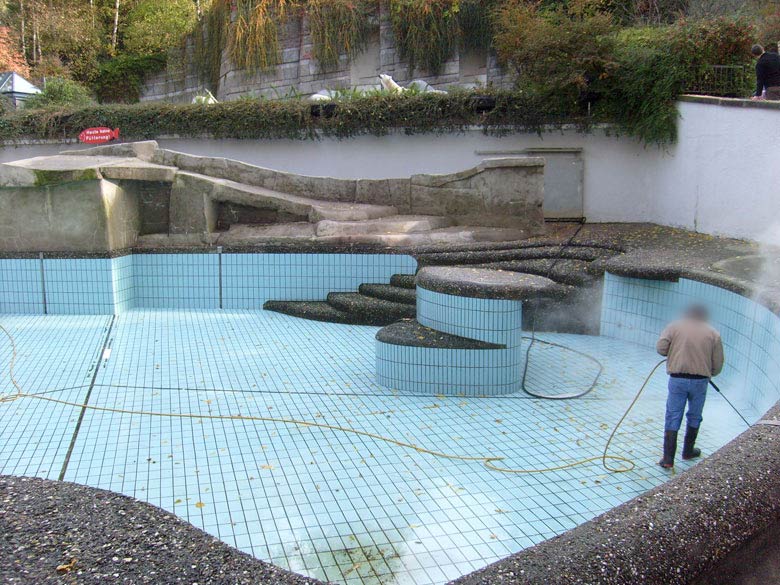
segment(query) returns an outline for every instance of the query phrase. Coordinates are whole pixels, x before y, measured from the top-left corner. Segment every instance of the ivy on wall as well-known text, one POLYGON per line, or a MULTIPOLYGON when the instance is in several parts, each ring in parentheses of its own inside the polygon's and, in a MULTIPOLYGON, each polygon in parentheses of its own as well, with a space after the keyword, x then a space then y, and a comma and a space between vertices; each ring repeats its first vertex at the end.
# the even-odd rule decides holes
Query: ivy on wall
POLYGON ((434 75, 438 75, 459 44, 458 14, 460 7, 458 0, 390 0, 390 15, 397 46, 402 60, 408 63, 410 71, 420 66, 434 75))
POLYGON ((372 19, 376 3, 370 0, 308 0, 306 13, 311 32, 314 58, 319 62, 320 66, 326 69, 337 65, 341 54, 353 58, 364 48, 374 23, 372 19))

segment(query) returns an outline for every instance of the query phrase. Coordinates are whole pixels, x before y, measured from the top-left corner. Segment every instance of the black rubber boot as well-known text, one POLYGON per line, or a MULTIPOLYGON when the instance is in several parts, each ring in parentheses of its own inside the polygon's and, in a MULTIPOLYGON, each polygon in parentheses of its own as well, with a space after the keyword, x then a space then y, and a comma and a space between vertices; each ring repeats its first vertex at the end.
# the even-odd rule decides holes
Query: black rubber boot
POLYGON ((686 432, 684 439, 684 444, 682 454, 682 460, 689 460, 697 458, 701 455, 701 450, 694 447, 698 432, 699 429, 688 426, 686 432))
POLYGON ((678 431, 665 431, 664 438, 664 449, 663 458, 659 461, 659 465, 664 468, 672 468, 674 465, 674 461, 677 445, 677 439, 678 431))

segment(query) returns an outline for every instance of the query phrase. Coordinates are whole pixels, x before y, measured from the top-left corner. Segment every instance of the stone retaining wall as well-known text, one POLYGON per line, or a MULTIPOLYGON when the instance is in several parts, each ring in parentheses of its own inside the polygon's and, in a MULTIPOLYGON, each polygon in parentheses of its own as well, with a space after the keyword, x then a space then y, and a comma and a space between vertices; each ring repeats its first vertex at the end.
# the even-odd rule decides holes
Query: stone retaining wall
MULTIPOLYGON (((306 17, 291 20, 284 25, 280 38, 281 48, 281 62, 272 72, 256 73, 236 68, 230 61, 227 54, 223 54, 218 91, 211 89, 219 100, 227 101, 248 95, 274 97, 283 97, 294 93, 307 95, 325 89, 378 87, 378 75, 385 72, 402 84, 413 79, 424 79, 434 87, 445 88, 450 85, 491 85, 501 87, 510 85, 511 79, 497 64, 494 55, 478 51, 456 52, 437 76, 421 70, 410 72, 408 65, 400 59, 390 20, 389 7, 384 3, 380 3, 377 27, 364 50, 351 61, 344 55, 335 67, 324 71, 313 57, 312 37, 306 17)), ((167 70, 149 77, 141 97, 141 101, 159 101, 188 102, 208 85, 198 77, 193 58, 194 44, 188 43, 183 63, 171 63, 167 70)))

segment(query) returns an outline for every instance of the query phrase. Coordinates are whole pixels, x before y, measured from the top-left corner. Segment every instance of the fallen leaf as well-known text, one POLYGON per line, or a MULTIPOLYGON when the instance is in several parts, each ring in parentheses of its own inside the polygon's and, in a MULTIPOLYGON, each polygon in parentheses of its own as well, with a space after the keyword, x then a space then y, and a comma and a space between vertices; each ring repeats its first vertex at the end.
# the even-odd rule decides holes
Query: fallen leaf
POLYGON ((56 569, 58 572, 63 572, 67 573, 74 569, 77 561, 78 560, 74 558, 69 562, 70 563, 58 565, 56 569))

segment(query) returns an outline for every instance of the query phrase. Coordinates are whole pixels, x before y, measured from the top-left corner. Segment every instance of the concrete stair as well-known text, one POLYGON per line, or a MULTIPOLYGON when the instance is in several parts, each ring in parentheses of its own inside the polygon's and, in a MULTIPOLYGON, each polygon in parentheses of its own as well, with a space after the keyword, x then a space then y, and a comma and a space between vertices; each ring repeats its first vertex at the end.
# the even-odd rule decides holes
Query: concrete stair
POLYGON ((408 234, 426 232, 452 226, 455 222, 450 218, 439 216, 411 216, 393 215, 395 216, 359 221, 345 221, 322 220, 317 223, 316 235, 320 237, 335 236, 347 236, 385 234, 408 234))
MULTIPOLYGON (((601 292, 601 261, 619 251, 593 246, 578 246, 566 249, 562 254, 559 246, 533 244, 528 246, 502 249, 473 250, 465 252, 425 253, 417 256, 419 266, 465 266, 508 271, 550 278, 561 291, 561 298, 534 299, 524 302, 523 315, 524 329, 592 334, 598 330, 601 292)), ((394 274, 388 283, 365 283, 360 285, 357 293, 330 293, 325 302, 294 302, 272 301, 265 304, 264 308, 299 317, 342 323, 373 325, 385 325, 416 316, 416 274, 394 274)), ((407 325, 403 330, 409 332, 411 326, 407 325)))
POLYGON ((303 216, 313 223, 331 220, 341 222, 363 222, 398 214, 398 209, 390 206, 330 201, 309 198, 225 179, 191 172, 179 171, 175 179, 182 182, 189 188, 196 187, 202 189, 212 201, 229 202, 252 207, 273 209, 296 216, 303 216))
POLYGON ((513 260, 481 264, 480 267, 518 272, 548 277, 560 283, 575 286, 588 286, 600 278, 590 271, 591 262, 584 260, 565 258, 540 258, 528 260, 513 260))
POLYGON ((414 288, 408 288, 396 286, 389 284, 381 284, 365 283, 360 285, 358 292, 362 295, 403 304, 416 305, 416 293, 414 288))
POLYGON ((517 230, 502 228, 472 228, 468 226, 455 226, 437 229, 428 229, 429 226, 450 222, 448 218, 434 216, 421 220, 408 221, 408 216, 391 216, 381 219, 369 220, 365 222, 325 220, 316 223, 298 222, 267 224, 232 224, 227 232, 219 232, 212 234, 216 242, 222 245, 246 245, 261 242, 307 240, 325 243, 348 244, 352 243, 373 244, 384 246, 421 246, 435 244, 460 244, 468 242, 476 242, 517 241, 526 236, 517 230), (382 232, 388 229, 410 229, 419 231, 394 232, 382 232))
POLYGON ((416 289, 415 278, 416 280, 416 275, 412 274, 396 274, 391 276, 390 284, 395 287, 411 289, 416 289))
MULTIPOLYGON (((306 319, 346 324, 380 326, 388 325, 401 319, 416 317, 416 302, 414 290, 404 286, 366 283, 360 286, 360 293, 351 293, 333 292, 328 294, 326 301, 268 301, 263 305, 264 309, 306 319)), ((394 275, 392 279, 408 283, 409 279, 414 279, 414 275, 394 275)))
POLYGON ((327 297, 327 303, 338 310, 360 316, 368 323, 377 324, 388 324, 403 318, 414 318, 416 314, 415 305, 411 305, 368 296, 358 293, 329 293, 327 297))

